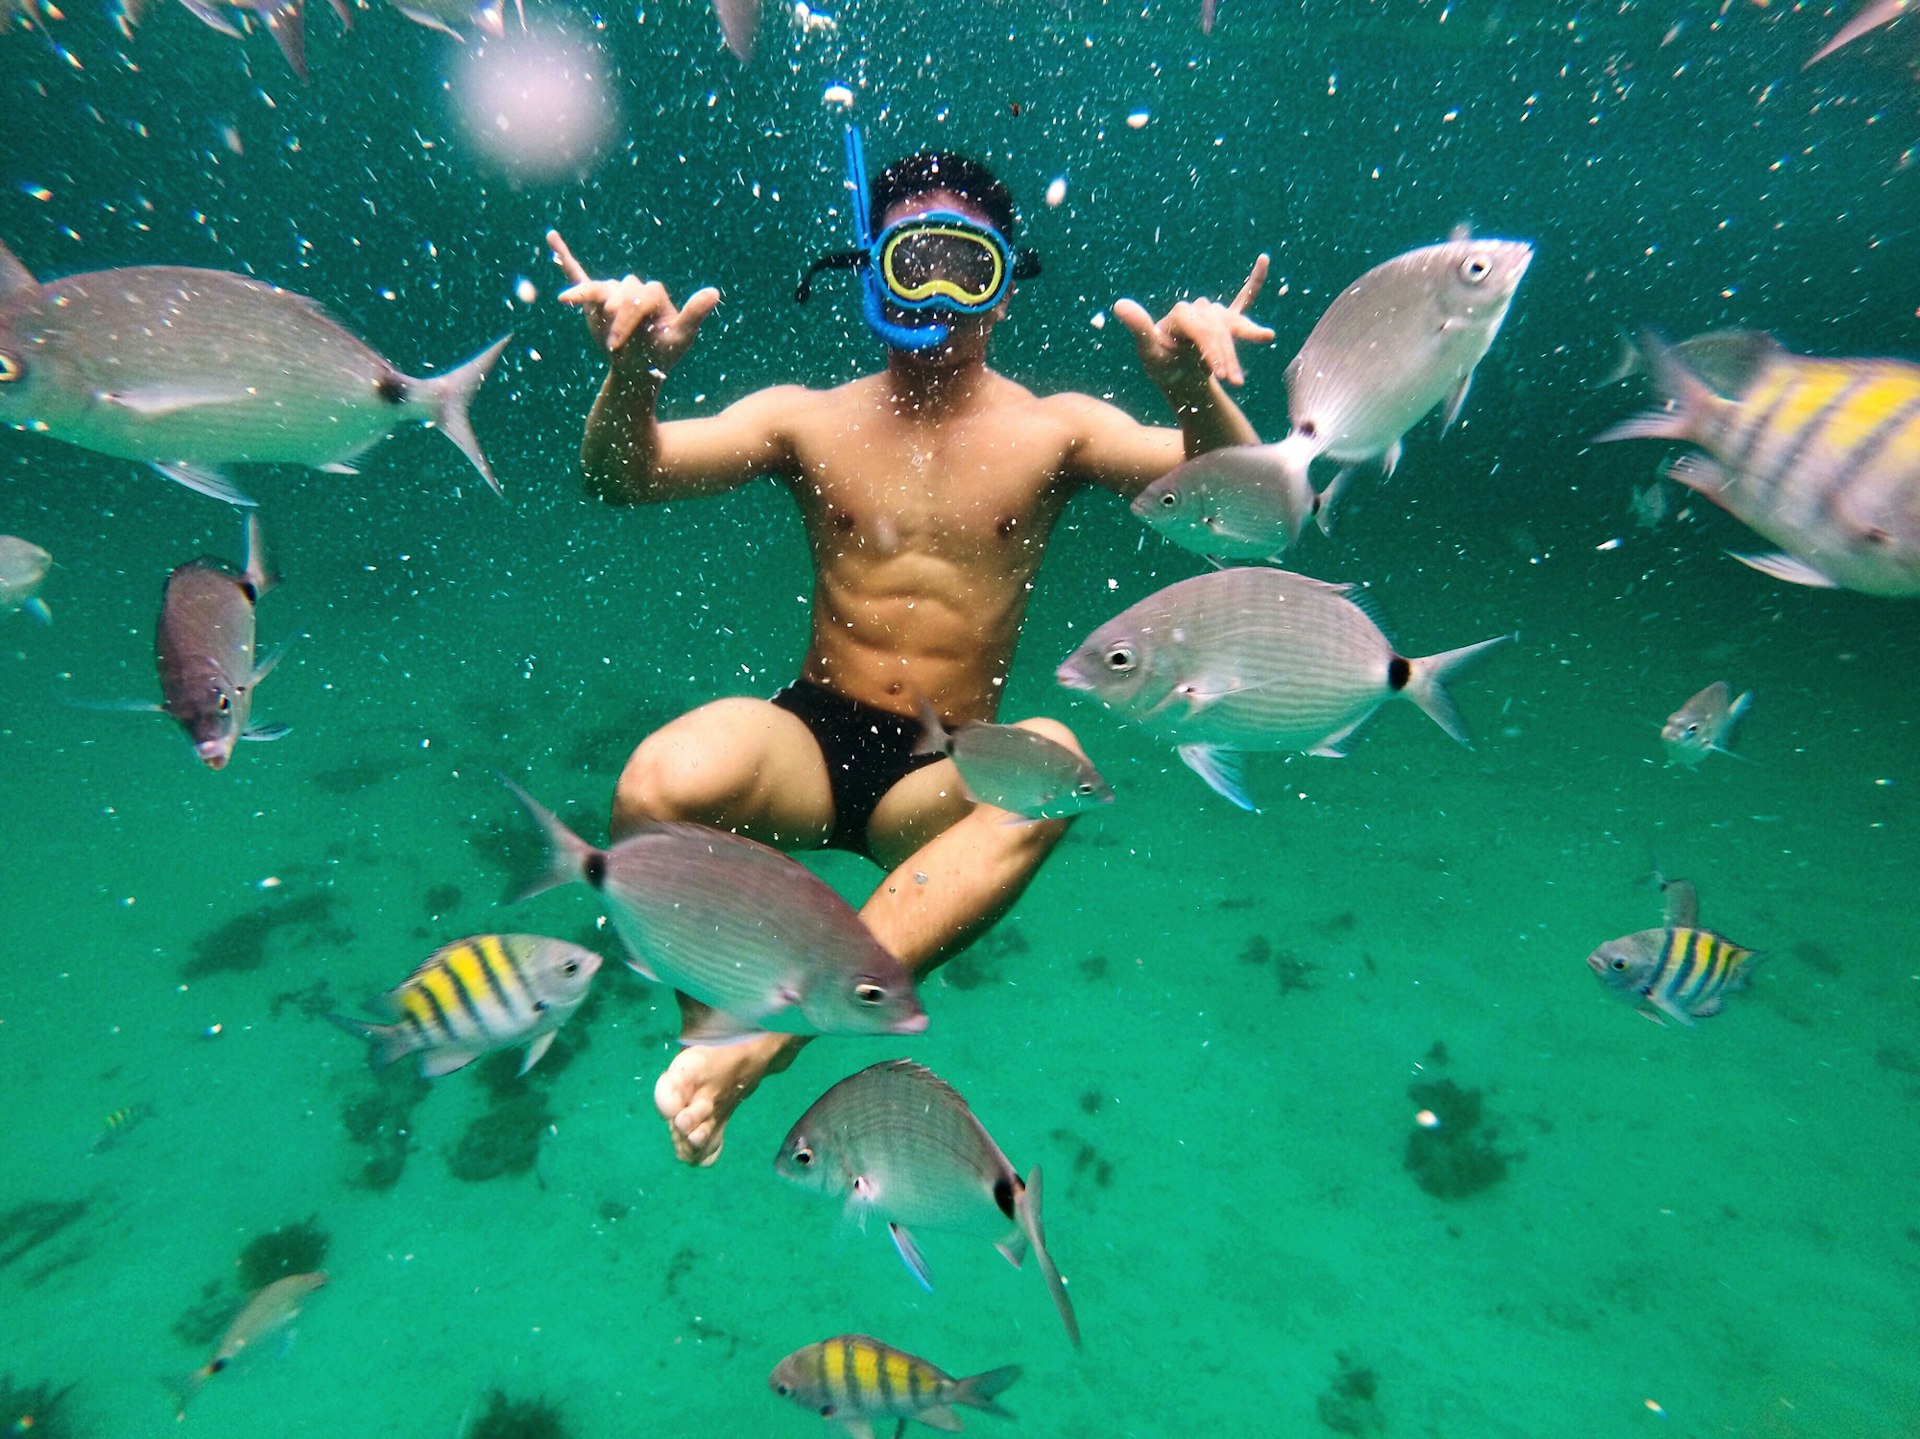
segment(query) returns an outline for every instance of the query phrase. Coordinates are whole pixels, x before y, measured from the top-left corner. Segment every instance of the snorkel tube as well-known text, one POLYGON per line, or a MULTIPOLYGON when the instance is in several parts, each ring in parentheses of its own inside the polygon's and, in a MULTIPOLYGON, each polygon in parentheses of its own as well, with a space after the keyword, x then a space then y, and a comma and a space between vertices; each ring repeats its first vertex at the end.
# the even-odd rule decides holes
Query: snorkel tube
MULTIPOLYGON (((871 330, 889 347, 914 353, 945 344, 950 333, 947 326, 937 321, 912 327, 889 320, 885 312, 885 285, 873 264, 860 266, 864 317, 871 330)), ((858 126, 850 123, 845 134, 845 149, 855 244, 861 254, 871 251, 876 237, 873 228, 862 137, 858 126)))

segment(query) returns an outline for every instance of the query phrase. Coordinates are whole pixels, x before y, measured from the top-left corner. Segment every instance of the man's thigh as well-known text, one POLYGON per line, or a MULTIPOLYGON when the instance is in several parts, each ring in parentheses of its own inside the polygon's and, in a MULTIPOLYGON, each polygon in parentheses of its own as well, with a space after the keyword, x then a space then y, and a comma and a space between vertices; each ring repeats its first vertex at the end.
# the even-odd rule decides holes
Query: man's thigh
POLYGON ((630 756, 616 789, 612 829, 616 838, 645 818, 689 820, 739 832, 762 842, 788 848, 814 847, 824 842, 832 828, 834 811, 826 764, 811 732, 798 717, 764 700, 740 697, 717 700, 679 717, 647 737, 630 756))

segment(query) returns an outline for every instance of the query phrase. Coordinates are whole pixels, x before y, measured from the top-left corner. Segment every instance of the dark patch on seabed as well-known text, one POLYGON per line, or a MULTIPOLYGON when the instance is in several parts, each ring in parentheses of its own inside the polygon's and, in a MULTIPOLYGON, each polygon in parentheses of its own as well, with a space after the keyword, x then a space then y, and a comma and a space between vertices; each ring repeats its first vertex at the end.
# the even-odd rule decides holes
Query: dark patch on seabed
POLYGON ((1496 1129, 1485 1123, 1482 1091, 1462 1088, 1451 1079, 1411 1084, 1407 1093, 1422 1115, 1407 1138, 1404 1166, 1423 1190, 1439 1198, 1453 1200, 1465 1198, 1494 1186, 1506 1177, 1511 1157, 1495 1147, 1496 1129))
POLYGON ((64 1403, 74 1387, 70 1384, 57 1387, 46 1381, 28 1384, 18 1382, 10 1375, 0 1376, 0 1433, 10 1436, 32 1435, 34 1439, 77 1439, 82 1431, 64 1403))
POLYGON ((956 989, 967 990, 1002 980, 1005 960, 1030 953, 1031 943, 1015 924, 1003 922, 945 965, 940 971, 945 983, 956 989))
POLYGON ((487 1395, 487 1406, 458 1439, 564 1439, 569 1433, 558 1404, 543 1395, 528 1399, 512 1399, 502 1390, 495 1388, 487 1395))
POLYGON ((373 1072, 373 1091, 358 1093, 344 1102, 339 1113, 348 1139, 361 1150, 360 1167, 348 1179, 355 1187, 375 1191, 391 1190, 403 1175, 412 1144, 412 1113, 432 1088, 412 1064, 404 1063, 373 1072))
POLYGON ((293 1274, 310 1273, 322 1267, 332 1239, 320 1226, 317 1215, 256 1234, 237 1254, 230 1277, 209 1279, 200 1288, 195 1299, 170 1326, 175 1336, 190 1348, 206 1348, 218 1339, 250 1297, 269 1284, 293 1274))
POLYGON ((1378 1403, 1378 1377, 1373 1369, 1358 1364, 1349 1354, 1336 1354, 1338 1369, 1328 1388, 1319 1395, 1316 1402, 1318 1416, 1327 1428, 1339 1434, 1363 1436, 1384 1432, 1384 1419, 1378 1403))
POLYGON ((291 934, 294 947, 302 951, 324 946, 346 946, 354 940, 354 930, 334 921, 337 899, 329 889, 320 889, 293 897, 281 889, 267 891, 270 897, 251 910, 227 920, 193 942, 193 957, 179 970, 183 979, 194 980, 221 973, 250 972, 265 967, 274 936, 284 929, 291 934))
MULTIPOLYGON (((54 1241, 89 1212, 90 1200, 43 1200, 23 1202, 0 1214, 0 1271, 8 1270, 54 1241)), ((70 1266, 84 1257, 84 1248, 46 1258, 26 1275, 24 1282, 27 1287, 36 1287, 53 1273, 70 1266)))

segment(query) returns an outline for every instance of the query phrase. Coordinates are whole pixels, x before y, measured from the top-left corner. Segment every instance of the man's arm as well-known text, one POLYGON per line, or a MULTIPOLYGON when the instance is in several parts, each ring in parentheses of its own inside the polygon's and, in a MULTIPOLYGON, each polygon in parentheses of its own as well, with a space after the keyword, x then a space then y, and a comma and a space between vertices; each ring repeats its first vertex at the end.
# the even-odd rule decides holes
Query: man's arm
POLYGON ((587 490, 608 503, 637 504, 722 493, 767 472, 786 473, 792 468, 786 421, 806 393, 796 387, 778 387, 752 394, 712 417, 663 423, 657 417, 658 396, 667 373, 691 345, 703 320, 719 302, 718 291, 702 288, 676 309, 662 284, 629 275, 618 281, 592 281, 557 231, 547 234, 557 262, 572 283, 558 298, 582 309, 591 331, 610 356, 609 371, 589 415, 582 444, 582 463, 587 490))
POLYGON ((1235 348, 1237 340, 1271 341, 1273 332, 1253 322, 1244 313, 1265 282, 1270 259, 1262 253, 1234 302, 1224 306, 1211 300, 1181 301, 1157 324, 1137 301, 1117 301, 1113 313, 1133 334, 1143 367, 1166 399, 1180 426, 1178 431, 1141 425, 1113 406, 1087 397, 1073 397, 1075 440, 1069 467, 1074 476, 1130 498, 1184 459, 1224 446, 1258 443, 1260 438, 1223 386, 1245 382, 1235 348))

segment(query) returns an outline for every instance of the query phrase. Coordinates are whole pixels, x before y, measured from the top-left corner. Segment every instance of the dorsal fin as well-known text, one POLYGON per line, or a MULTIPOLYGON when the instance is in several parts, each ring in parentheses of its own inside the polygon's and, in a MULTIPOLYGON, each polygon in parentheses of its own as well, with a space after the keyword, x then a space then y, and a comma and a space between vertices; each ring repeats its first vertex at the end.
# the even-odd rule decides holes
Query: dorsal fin
POLYGON ((38 283, 30 272, 6 246, 4 242, 0 240, 0 300, 18 291, 37 288, 38 283))

